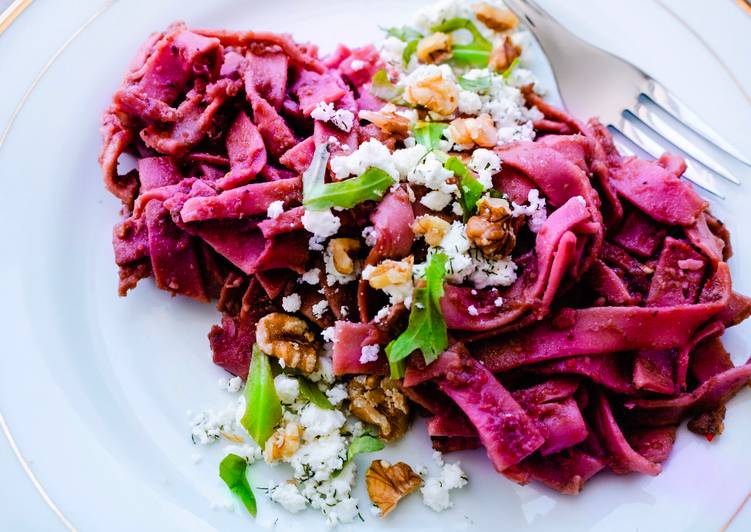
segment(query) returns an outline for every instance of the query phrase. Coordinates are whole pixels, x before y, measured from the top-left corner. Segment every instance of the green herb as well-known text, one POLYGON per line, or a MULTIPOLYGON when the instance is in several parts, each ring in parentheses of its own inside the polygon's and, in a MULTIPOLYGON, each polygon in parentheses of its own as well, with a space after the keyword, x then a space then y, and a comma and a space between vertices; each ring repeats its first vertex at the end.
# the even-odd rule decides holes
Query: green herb
POLYGON ((328 209, 332 207, 351 208, 367 200, 378 200, 382 198, 386 191, 395 181, 390 175, 380 168, 371 167, 359 176, 332 183, 319 185, 315 190, 310 190, 308 194, 304 196, 303 204, 307 209, 317 211, 328 209))
POLYGON ((490 51, 470 45, 455 45, 453 48, 453 53, 451 59, 451 61, 460 66, 471 66, 479 68, 483 68, 488 66, 490 54, 490 51))
POLYGON ((324 393, 319 389, 317 385, 306 378, 298 375, 299 390, 301 395, 309 402, 322 409, 333 410, 334 407, 324 393))
POLYGON ((334 477, 338 476, 341 472, 352 460, 356 456, 360 454, 381 451, 386 445, 378 438, 370 434, 363 434, 363 435, 353 438, 348 448, 347 457, 340 469, 334 473, 334 477))
POLYGON ((487 90, 491 87, 492 80, 491 76, 485 76, 474 79, 469 79, 464 76, 460 76, 457 80, 459 85, 465 90, 476 92, 481 92, 487 90))
POLYGON ((246 477, 247 461, 243 458, 234 454, 228 454, 221 462, 219 468, 219 475, 233 493, 239 497, 250 514, 255 517, 257 513, 256 501, 246 477))
POLYGON ((387 73, 384 69, 380 69, 372 76, 370 91, 372 95, 382 100, 391 102, 399 100, 404 88, 395 86, 389 79, 387 73))
POLYGON ((267 355, 261 351, 257 344, 254 344, 247 383, 244 392, 246 407, 241 423, 256 443, 263 448, 268 438, 272 435, 275 426, 282 416, 282 407, 274 386, 273 376, 267 355))
POLYGON ((463 45, 466 46, 472 46, 479 49, 483 49, 488 51, 492 50, 492 43, 485 38, 476 26, 470 19, 462 18, 453 18, 435 26, 430 30, 433 32, 438 32, 449 33, 463 29, 467 30, 472 34, 473 40, 469 45, 463 45))
POLYGON ((413 130, 416 142, 426 147, 430 151, 438 149, 439 144, 443 137, 443 132, 448 126, 448 124, 436 122, 421 122, 416 125, 413 130))
POLYGON ((519 64, 519 57, 516 57, 509 66, 503 71, 502 76, 504 80, 507 80, 519 64))
POLYGON ((414 289, 413 300, 407 329, 386 347, 386 351, 390 364, 392 378, 399 378, 403 376, 405 358, 416 350, 420 350, 426 363, 429 364, 434 360, 448 347, 447 327, 441 311, 440 300, 443 294, 443 283, 446 273, 447 256, 441 252, 431 255, 430 261, 425 273, 426 285, 414 289))
POLYGON ((464 220, 466 222, 475 211, 477 202, 483 194, 484 189, 481 183, 476 179, 472 175, 466 166, 456 156, 452 156, 444 163, 444 167, 454 173, 459 179, 460 199, 460 203, 462 207, 464 220))
POLYGON ((423 36, 420 32, 413 28, 406 26, 402 26, 401 28, 395 27, 388 28, 384 29, 387 35, 391 37, 395 37, 404 42, 408 42, 414 40, 420 40, 423 36))
POLYGON ((405 65, 408 64, 412 56, 416 51, 419 43, 419 39, 415 39, 408 42, 403 51, 402 55, 402 59, 405 65))

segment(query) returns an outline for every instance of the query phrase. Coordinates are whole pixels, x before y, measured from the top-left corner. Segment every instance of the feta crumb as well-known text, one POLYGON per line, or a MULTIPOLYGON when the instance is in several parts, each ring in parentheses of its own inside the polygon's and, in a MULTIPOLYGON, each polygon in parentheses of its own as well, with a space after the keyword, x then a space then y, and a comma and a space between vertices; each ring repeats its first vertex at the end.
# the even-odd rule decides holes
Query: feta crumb
POLYGON ((331 123, 333 123, 336 127, 345 132, 350 132, 353 126, 354 122, 354 115, 351 111, 343 109, 338 109, 335 113, 331 119, 331 123))
POLYGON ((359 363, 364 364, 377 361, 379 357, 380 346, 376 344, 371 345, 367 345, 362 347, 361 351, 361 355, 359 358, 359 363))
POLYGON ((438 464, 441 468, 440 475, 436 477, 430 477, 426 479, 421 490, 423 497, 423 502, 429 507, 435 511, 440 512, 448 508, 452 505, 449 495, 449 490, 461 488, 467 484, 467 477, 458 464, 460 463, 444 464, 441 458, 441 462, 438 464))
POLYGON ((311 309, 315 317, 320 319, 329 307, 327 299, 322 299, 317 303, 313 305, 311 309))
POLYGON ((331 326, 322 330, 321 335, 325 342, 332 342, 336 341, 336 330, 335 326, 331 326))
POLYGON ((345 416, 340 410, 329 410, 323 409, 311 403, 305 406, 300 414, 300 422, 304 429, 303 436, 306 441, 312 440, 318 437, 329 435, 333 433, 338 434, 338 430, 345 424, 345 416))
POLYGON ((289 295, 282 298, 282 306, 285 312, 293 313, 298 311, 301 306, 301 298, 299 294, 294 293, 289 295))
POLYGON ((267 214, 268 218, 272 219, 276 218, 284 212, 284 203, 281 199, 270 203, 267 210, 267 214))
POLYGON ((454 176, 453 172, 444 168, 443 163, 432 151, 426 155, 409 173, 407 177, 408 182, 414 185, 423 185, 432 190, 443 192, 448 194, 457 193, 458 189, 456 185, 446 181, 454 176))
POLYGON ((500 307, 502 306, 504 301, 502 297, 499 297, 494 300, 494 304, 496 307, 500 307))
POLYGON ((347 399, 348 395, 346 388, 344 384, 340 383, 333 386, 325 391, 325 395, 334 406, 340 404, 343 400, 347 399))
POLYGON ((365 66, 365 62, 361 60, 357 59, 355 59, 350 62, 350 67, 353 71, 357 71, 363 69, 365 66))
POLYGON ((537 233, 542 227, 547 218, 546 203, 545 199, 540 197, 539 189, 531 189, 528 194, 528 205, 519 205, 512 201, 512 205, 511 216, 516 217, 524 215, 529 217, 528 224, 531 231, 537 233))
POLYGON ((500 157, 494 151, 483 148, 477 148, 473 153, 468 166, 477 173, 478 179, 485 190, 492 188, 492 179, 493 175, 500 171, 501 165, 500 157))
MULTIPOLYGON (((316 370, 307 376, 312 382, 323 382, 329 384, 334 382, 335 378, 333 371, 333 364, 331 356, 320 356, 318 359, 318 364, 316 370)), ((323 347, 330 347, 332 344, 327 344, 323 347)))
POLYGON ((305 509, 307 505, 307 502, 305 498, 294 484, 290 482, 284 482, 280 484, 269 488, 269 495, 271 500, 279 504, 288 511, 292 513, 296 513, 305 509))
POLYGON ((340 309, 340 313, 343 318, 345 318, 349 313, 349 311, 348 306, 344 305, 341 305, 340 309))
POLYGON ((362 231, 362 236, 365 242, 368 247, 373 247, 377 242, 378 235, 376 229, 372 226, 366 226, 362 231))
POLYGON ((477 115, 480 111, 482 107, 482 101, 479 95, 472 91, 460 90, 458 94, 458 109, 461 114, 470 115, 477 115))
POLYGON ((243 381, 241 377, 237 376, 228 379, 228 380, 224 390, 230 393, 235 393, 239 392, 243 385, 243 381))
POLYGON ((377 167, 389 174, 395 180, 399 180, 399 174, 392 159, 389 149, 378 140, 373 137, 359 145, 356 151, 348 155, 343 155, 331 158, 330 166, 337 179, 341 180, 353 175, 360 175, 366 171, 369 167, 377 167))
POLYGON ((390 307, 389 305, 383 307, 378 311, 374 317, 374 322, 379 323, 389 315, 390 307))
POLYGON ((395 37, 391 36, 383 40, 380 44, 379 50, 381 58, 388 64, 401 68, 403 64, 403 53, 407 43, 395 37))
POLYGON ((301 277, 302 281, 308 284, 315 285, 319 283, 320 279, 320 268, 313 268, 305 272, 301 277))
POLYGON ((420 203, 432 210, 437 211, 441 211, 451 202, 453 198, 451 195, 441 191, 434 190, 434 191, 429 192, 421 198, 420 203))
POLYGON ((322 101, 317 103, 315 107, 311 112, 310 117, 316 120, 327 122, 335 115, 334 103, 329 103, 322 101))
POLYGON ((292 404, 299 397, 299 381, 295 378, 289 376, 283 373, 281 373, 274 378, 274 386, 281 402, 287 404, 292 404))
POLYGON ((420 144, 414 145, 416 146, 395 150, 392 156, 394 164, 402 179, 406 179, 408 175, 420 162, 426 155, 428 151, 426 147, 420 144))
POLYGON ((468 313, 472 316, 478 316, 479 314, 478 309, 473 305, 469 305, 467 308, 468 313))
POLYGON ((302 222, 305 229, 319 239, 324 239, 334 235, 339 230, 341 223, 338 217, 332 213, 330 209, 320 211, 305 211, 302 217, 302 222))

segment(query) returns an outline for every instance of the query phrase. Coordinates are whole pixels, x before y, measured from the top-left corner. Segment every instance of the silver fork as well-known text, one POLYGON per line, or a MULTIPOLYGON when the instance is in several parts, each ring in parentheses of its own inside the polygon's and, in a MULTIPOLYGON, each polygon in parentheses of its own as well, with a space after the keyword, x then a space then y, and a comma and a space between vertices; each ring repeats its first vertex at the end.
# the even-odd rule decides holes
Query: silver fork
POLYGON ((597 117, 614 132, 614 138, 620 150, 630 154, 639 153, 658 158, 666 149, 685 155, 687 168, 684 177, 718 198, 725 199, 718 178, 740 185, 739 175, 750 175, 751 161, 729 142, 722 137, 656 80, 635 66, 576 37, 532 0, 505 0, 505 4, 525 22, 543 48, 553 71, 560 95, 567 110, 578 118, 597 117))

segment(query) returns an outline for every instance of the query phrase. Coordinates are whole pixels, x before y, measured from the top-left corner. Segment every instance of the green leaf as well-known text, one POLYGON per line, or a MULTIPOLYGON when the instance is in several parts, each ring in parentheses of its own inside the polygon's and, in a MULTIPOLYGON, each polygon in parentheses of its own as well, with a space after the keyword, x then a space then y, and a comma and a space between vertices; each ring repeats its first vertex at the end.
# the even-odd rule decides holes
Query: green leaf
POLYGON ((397 38, 404 42, 408 42, 414 40, 420 40, 423 36, 420 32, 413 28, 408 26, 402 26, 401 28, 397 27, 393 27, 384 29, 387 35, 388 36, 397 38))
POLYGON ((437 149, 441 140, 443 139, 443 132, 448 126, 448 124, 436 122, 420 122, 414 127, 413 131, 416 142, 426 147, 430 151, 437 149))
POLYGON ((372 76, 370 91, 372 95, 385 101, 393 102, 400 99, 403 91, 403 87, 398 87, 389 80, 387 73, 384 69, 380 69, 372 76))
POLYGON ((327 142, 322 144, 316 145, 313 157, 309 166, 302 174, 303 196, 304 198, 316 193, 324 185, 327 166, 329 155, 327 142))
POLYGON ((380 439, 369 434, 364 434, 353 439, 348 447, 347 456, 347 462, 351 461, 356 456, 360 454, 380 451, 386 446, 380 439))
POLYGON ((333 410, 334 407, 324 393, 319 389, 317 385, 306 378, 298 375, 299 390, 301 395, 309 402, 322 409, 333 410))
POLYGON ((504 80, 507 80, 513 72, 515 68, 519 65, 519 57, 516 57, 508 67, 503 71, 502 76, 504 80))
POLYGON ((408 64, 412 56, 416 51, 419 43, 419 39, 415 39, 410 41, 409 41, 403 51, 402 55, 402 59, 405 65, 408 64))
POLYGON ((282 417, 282 407, 274 386, 274 379, 267 355, 261 351, 257 344, 254 344, 247 383, 244 392, 246 407, 241 423, 256 443, 263 448, 267 440, 272 434, 277 423, 282 417))
POLYGON ((351 208, 367 200, 380 200, 388 189, 395 181, 390 175, 380 168, 371 167, 359 176, 332 183, 322 184, 304 196, 303 204, 307 209, 318 211, 328 209, 332 207, 351 208))
POLYGON ((481 183, 472 175, 467 167, 456 156, 451 156, 444 164, 444 168, 453 172, 459 179, 460 201, 463 211, 463 217, 465 222, 474 214, 477 202, 484 193, 484 189, 481 183))
POLYGON ((256 500, 246 477, 247 461, 243 458, 234 454, 228 454, 221 462, 219 468, 219 475, 233 493, 239 497, 250 514, 255 518, 257 511, 256 500))
POLYGON ((399 378, 403 376, 404 364, 404 359, 416 350, 420 350, 426 363, 430 365, 448 346, 447 327, 441 311, 440 300, 443 294, 443 283, 446 273, 446 264, 448 257, 442 253, 436 253, 431 256, 425 275, 426 285, 415 289, 413 296, 413 300, 407 329, 398 337, 387 345, 386 351, 391 367, 391 378, 399 378))
POLYGON ((480 92, 488 90, 491 86, 492 82, 491 76, 484 76, 479 78, 473 79, 469 79, 464 76, 460 76, 457 80, 458 84, 465 90, 476 92, 480 92))
POLYGON ((453 54, 451 58, 452 62, 460 66, 471 66, 479 68, 483 68, 488 66, 490 54, 490 51, 484 49, 473 45, 455 45, 453 48, 453 54))
MULTIPOLYGON (((483 49, 489 52, 492 50, 492 43, 485 38, 476 26, 470 19, 462 18, 453 18, 431 28, 432 33, 433 32, 453 33, 452 32, 464 29, 469 31, 472 35, 473 39, 470 45, 478 49, 483 49)), ((456 49, 458 45, 453 48, 456 49)))

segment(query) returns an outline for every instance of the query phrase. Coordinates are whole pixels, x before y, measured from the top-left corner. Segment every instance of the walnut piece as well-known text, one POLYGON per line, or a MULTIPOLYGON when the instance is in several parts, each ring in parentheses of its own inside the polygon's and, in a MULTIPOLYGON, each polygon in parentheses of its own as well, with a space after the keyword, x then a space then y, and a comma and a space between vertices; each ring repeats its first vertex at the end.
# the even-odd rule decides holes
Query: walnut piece
POLYGON ((375 460, 371 464, 365 475, 368 494, 371 500, 381 511, 380 516, 384 517, 395 508, 400 499, 419 488, 423 482, 421 478, 412 469, 408 464, 401 462, 391 465, 381 460, 375 460))
POLYGON ((518 18, 509 9, 502 9, 485 2, 470 5, 478 20, 490 29, 500 32, 515 28, 518 24, 518 18))
POLYGON ((427 244, 432 247, 438 246, 450 229, 450 224, 440 217, 431 215, 422 215, 415 219, 412 225, 412 231, 417 236, 423 236, 427 244))
POLYGON ((449 80, 444 79, 440 71, 423 78, 413 84, 407 86, 404 92, 404 97, 407 102, 424 107, 430 111, 443 115, 450 115, 456 111, 458 103, 458 89, 455 83, 449 80))
POLYGON ((506 36, 503 43, 495 47, 492 51, 489 58, 489 68, 498 72, 502 72, 509 68, 515 59, 521 55, 521 48, 513 43, 510 37, 506 36))
POLYGON ((421 39, 418 44, 415 52, 419 61, 423 63, 438 63, 446 61, 451 57, 452 51, 452 38, 450 34, 440 32, 436 32, 421 39))
POLYGON ((470 218, 466 225, 466 236, 487 258, 504 257, 512 252, 516 243, 516 238, 512 219, 507 201, 499 198, 483 197, 477 202, 478 214, 470 218))
POLYGON ((392 104, 387 104, 378 111, 361 110, 357 116, 361 119, 369 121, 386 133, 398 139, 404 139, 409 135, 411 123, 409 119, 396 113, 396 107, 392 104))
POLYGON ((267 463, 271 463, 278 460, 285 460, 291 458, 300 446, 301 429, 297 423, 290 423, 285 426, 278 428, 266 442, 264 450, 264 458, 267 463))
POLYGON ((361 247, 360 241, 352 238, 334 238, 329 241, 328 247, 333 259, 333 263, 336 270, 341 274, 348 275, 354 273, 354 262, 349 254, 359 251, 361 247))
POLYGON ((315 336, 305 321, 295 316, 279 312, 275 312, 266 315, 258 321, 256 332, 256 341, 261 350, 268 354, 284 361, 285 366, 298 369, 304 373, 310 373, 314 371, 317 363, 317 347, 314 340, 315 336))
POLYGON ((489 114, 484 113, 475 118, 458 118, 453 120, 448 127, 449 135, 453 142, 462 145, 471 145, 476 144, 481 147, 488 148, 494 147, 497 142, 497 131, 493 121, 489 114))
POLYGON ((379 432, 379 437, 386 441, 393 441, 402 436, 407 430, 409 421, 409 410, 408 401, 401 391, 397 382, 387 377, 372 375, 358 375, 349 381, 347 387, 348 397, 350 401, 350 412, 359 419, 376 426, 379 432))
POLYGON ((371 287, 375 289, 382 289, 388 286, 396 285, 408 282, 412 279, 412 269, 414 260, 411 255, 400 261, 396 261, 389 259, 383 261, 373 268, 367 276, 367 279, 371 287))

